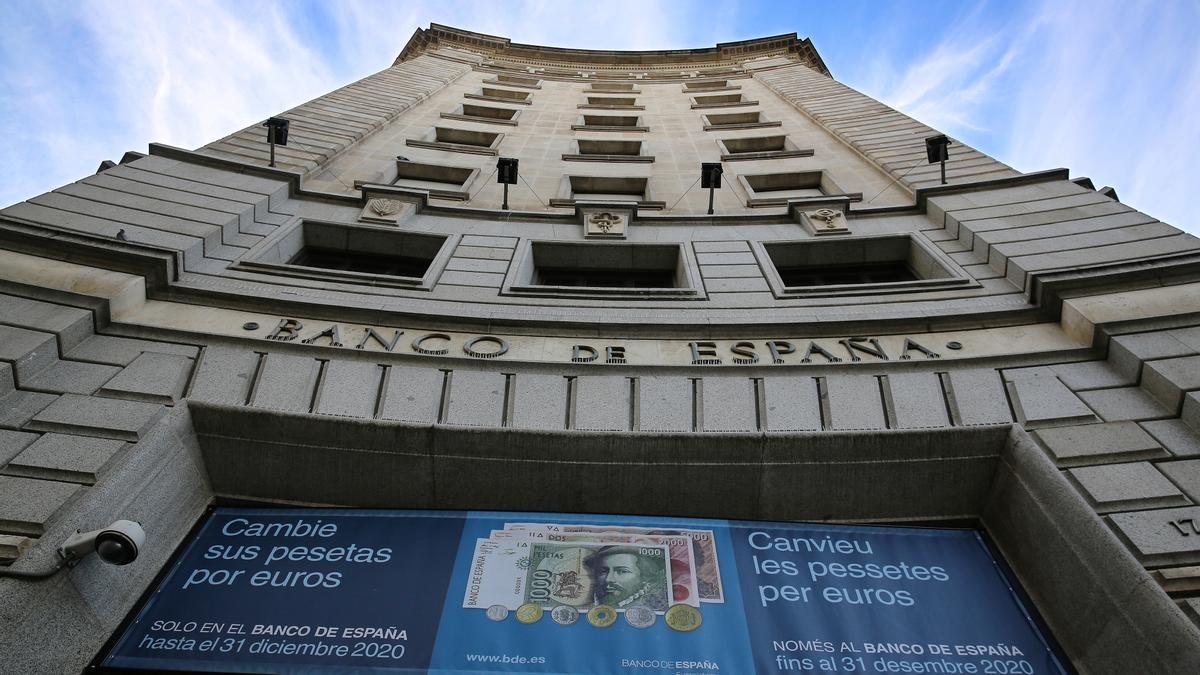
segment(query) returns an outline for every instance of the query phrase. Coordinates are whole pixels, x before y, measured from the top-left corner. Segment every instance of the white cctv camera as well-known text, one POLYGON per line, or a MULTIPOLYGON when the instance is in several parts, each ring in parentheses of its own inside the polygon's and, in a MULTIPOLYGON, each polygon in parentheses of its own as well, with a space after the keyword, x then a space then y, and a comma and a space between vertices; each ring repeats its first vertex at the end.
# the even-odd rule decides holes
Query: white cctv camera
POLYGON ((145 540, 145 531, 137 522, 126 520, 117 520, 107 527, 89 532, 78 531, 64 542, 58 551, 68 566, 72 567, 94 550, 104 562, 114 565, 125 565, 134 561, 138 556, 140 548, 145 540))

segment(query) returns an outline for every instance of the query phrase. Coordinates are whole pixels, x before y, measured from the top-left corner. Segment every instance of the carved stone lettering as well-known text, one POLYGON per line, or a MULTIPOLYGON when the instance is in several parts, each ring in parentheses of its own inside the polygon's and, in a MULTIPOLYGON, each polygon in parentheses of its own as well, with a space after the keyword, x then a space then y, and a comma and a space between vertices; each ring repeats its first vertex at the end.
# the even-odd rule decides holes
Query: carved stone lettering
POLYGON ((693 365, 718 365, 722 363, 721 359, 718 356, 715 342, 709 341, 695 341, 689 343, 691 351, 693 365))
POLYGON ((357 349, 364 349, 366 345, 369 341, 373 340, 385 348, 389 352, 393 351, 403 333, 401 330, 395 330, 392 338, 389 342, 378 332, 374 328, 368 327, 362 338, 355 347, 357 349))
POLYGON ((1115 513, 1108 516, 1124 538, 1131 544, 1134 551, 1142 562, 1149 565, 1184 564, 1200 564, 1200 506, 1115 513))
POLYGON ((599 356, 599 352, 594 348, 588 345, 574 345, 572 349, 572 354, 571 361, 575 363, 586 363, 595 361, 599 356))
POLYGON ((340 347, 344 346, 341 340, 340 324, 332 324, 324 330, 300 341, 304 344, 314 344, 322 338, 329 338, 329 346, 340 347))
POLYGON ((267 339, 281 341, 289 341, 296 338, 303 327, 302 323, 294 319, 281 319, 279 322, 267 337, 267 339))
POLYGON ((731 347, 731 351, 735 354, 733 362, 740 365, 749 365, 757 363, 759 359, 758 355, 754 352, 754 343, 743 341, 735 344, 731 347))
POLYGON ((900 359, 905 360, 911 359, 910 351, 915 350, 925 355, 929 359, 935 359, 940 358, 939 354, 926 348, 910 338, 906 337, 900 359))
POLYGON ((808 346, 801 360, 804 363, 811 363, 813 354, 818 354, 826 359, 827 362, 834 363, 843 360, 839 357, 835 356, 815 341, 810 341, 808 346))
POLYGON ((889 360, 889 358, 876 338, 853 337, 839 340, 839 343, 843 345, 849 355, 851 361, 857 362, 862 360, 855 352, 859 352, 873 356, 882 360, 889 360))
POLYGON ((418 337, 412 342, 411 349, 416 352, 427 355, 446 355, 449 351, 449 347, 435 348, 429 348, 423 346, 426 341, 433 340, 443 340, 449 342, 451 338, 447 335, 442 333, 430 333, 418 337))
POLYGON ((469 355, 476 358, 495 358, 507 353, 509 346, 507 342, 500 338, 492 336, 478 336, 467 341, 463 346, 463 351, 469 355), (485 351, 476 349, 476 347, 491 343, 495 348, 485 351))
POLYGON ((780 340, 773 340, 766 343, 772 357, 772 364, 780 364, 784 363, 782 355, 790 354, 795 352, 795 346, 791 342, 780 340))
POLYGON ((1182 536, 1190 536, 1196 534, 1200 534, 1200 528, 1198 528, 1197 519, 1193 518, 1184 518, 1167 522, 1182 536))
MULTIPOLYGON (((800 353, 798 342, 780 339, 762 341, 766 354, 758 353, 759 344, 750 340, 723 341, 701 340, 687 342, 691 365, 723 365, 723 351, 727 350, 733 365, 767 365, 812 364, 818 355, 826 363, 860 362, 869 357, 882 362, 892 359, 887 349, 898 350, 900 360, 911 360, 922 354, 925 359, 938 359, 942 356, 911 337, 899 336, 884 338, 861 336, 807 341, 802 358, 788 362, 785 356, 800 353), (839 348, 831 348, 835 341, 839 348)), ((326 345, 337 348, 350 347, 360 350, 394 352, 406 331, 392 327, 348 326, 350 346, 343 344, 343 325, 332 324, 306 337, 301 335, 306 325, 298 319, 281 318, 265 338, 281 342, 295 340, 303 344, 326 345)), ((492 335, 457 335, 435 332, 421 334, 413 340, 411 350, 416 353, 436 356, 449 355, 453 344, 462 344, 462 351, 473 358, 490 359, 505 356, 522 360, 547 360, 540 349, 530 350, 525 337, 506 338, 492 335)), ((631 345, 596 345, 582 344, 571 345, 570 359, 571 363, 591 363, 601 361, 612 364, 626 363, 631 345)), ((671 353, 666 344, 659 344, 656 349, 660 353, 671 353)), ((637 340, 638 345, 653 345, 651 340, 637 340)), ((555 342, 560 350, 565 350, 565 342, 555 342)), ((660 365, 673 365, 667 360, 660 365)), ((676 361, 676 365, 690 363, 676 361)))

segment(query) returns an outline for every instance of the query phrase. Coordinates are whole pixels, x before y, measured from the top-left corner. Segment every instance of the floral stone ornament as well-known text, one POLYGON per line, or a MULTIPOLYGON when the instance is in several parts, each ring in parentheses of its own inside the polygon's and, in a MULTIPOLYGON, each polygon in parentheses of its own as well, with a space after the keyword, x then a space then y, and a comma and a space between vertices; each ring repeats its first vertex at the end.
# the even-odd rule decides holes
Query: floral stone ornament
POLYGON ((837 234, 849 234, 849 227, 844 212, 838 209, 826 208, 821 208, 816 210, 803 213, 803 222, 814 235, 837 234))
POLYGON ((401 200, 382 197, 376 197, 368 200, 359 216, 360 220, 390 224, 398 224, 401 219, 412 213, 414 208, 412 204, 401 200))

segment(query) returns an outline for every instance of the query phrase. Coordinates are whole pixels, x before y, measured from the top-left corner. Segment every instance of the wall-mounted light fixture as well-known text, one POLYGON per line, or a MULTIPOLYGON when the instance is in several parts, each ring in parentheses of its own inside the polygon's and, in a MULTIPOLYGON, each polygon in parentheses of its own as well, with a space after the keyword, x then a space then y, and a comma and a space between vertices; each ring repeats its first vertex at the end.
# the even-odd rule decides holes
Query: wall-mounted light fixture
POLYGON ((948 160, 948 147, 951 143, 950 139, 943 134, 937 136, 926 138, 925 141, 927 153, 927 159, 929 164, 940 163, 941 169, 941 184, 946 184, 945 162, 948 160))
POLYGON ((275 147, 277 144, 281 146, 286 146, 287 144, 290 121, 286 119, 277 117, 271 117, 263 124, 267 129, 267 139, 270 146, 270 159, 269 166, 275 167, 275 147))
POLYGON ((701 164, 701 187, 709 189, 709 194, 708 215, 714 214, 714 190, 721 187, 721 180, 723 173, 723 169, 721 163, 706 163, 701 164))
POLYGON ((499 158, 496 166, 497 170, 497 182, 504 185, 502 210, 508 210, 508 186, 512 184, 516 184, 518 179, 518 168, 519 160, 515 158, 499 158))

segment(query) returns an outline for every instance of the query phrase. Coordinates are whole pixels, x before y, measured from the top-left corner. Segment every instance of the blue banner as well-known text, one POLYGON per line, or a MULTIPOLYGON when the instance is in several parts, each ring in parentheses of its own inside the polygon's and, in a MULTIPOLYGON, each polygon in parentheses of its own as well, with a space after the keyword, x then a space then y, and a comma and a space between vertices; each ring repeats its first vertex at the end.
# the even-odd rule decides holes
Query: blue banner
POLYGON ((690 675, 806 673, 921 673, 1036 674, 1065 672, 976 531, 961 530, 535 513, 216 508, 101 663, 105 666, 140 669, 264 673, 686 673, 690 675))

